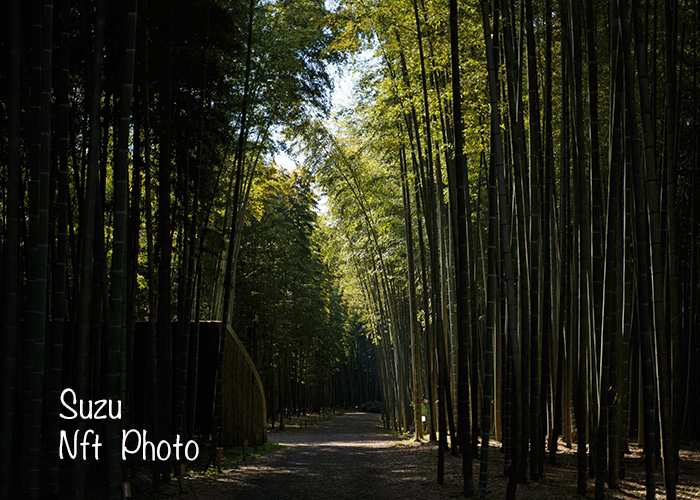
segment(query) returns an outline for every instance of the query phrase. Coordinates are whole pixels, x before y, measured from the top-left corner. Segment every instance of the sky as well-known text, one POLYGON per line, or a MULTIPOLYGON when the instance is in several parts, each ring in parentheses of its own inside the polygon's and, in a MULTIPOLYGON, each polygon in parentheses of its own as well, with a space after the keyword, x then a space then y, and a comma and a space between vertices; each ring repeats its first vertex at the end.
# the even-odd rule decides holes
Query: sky
MULTIPOLYGON (((341 68, 335 65, 331 65, 329 70, 333 83, 333 89, 331 93, 331 116, 335 115, 339 110, 351 104, 354 82, 354 73, 348 66, 341 68)), ((298 160, 282 151, 278 151, 274 156, 275 162, 286 170, 291 171, 297 168, 297 163, 302 159, 298 160)), ((275 140, 282 140, 279 136, 275 140)))
MULTIPOLYGON (((329 70, 333 83, 333 89, 331 93, 331 117, 335 115, 341 109, 351 104, 355 77, 355 75, 349 65, 342 67, 332 65, 329 70)), ((276 164, 288 171, 294 171, 303 160, 303 158, 298 158, 293 154, 291 155, 283 151, 277 151, 273 157, 276 164)), ((315 189, 319 201, 318 208, 318 213, 325 214, 328 210, 327 199, 319 190, 315 189)), ((283 140, 279 134, 274 140, 283 140)))

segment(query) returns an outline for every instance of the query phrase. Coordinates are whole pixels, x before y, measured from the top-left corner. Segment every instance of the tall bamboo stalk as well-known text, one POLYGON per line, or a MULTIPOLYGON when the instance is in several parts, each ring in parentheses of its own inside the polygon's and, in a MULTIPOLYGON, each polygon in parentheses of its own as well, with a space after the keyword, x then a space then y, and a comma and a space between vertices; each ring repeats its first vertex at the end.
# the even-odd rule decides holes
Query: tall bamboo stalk
MULTIPOLYGON (((119 127, 117 141, 117 156, 113 173, 114 193, 114 217, 111 290, 110 298, 107 390, 110 398, 121 399, 122 363, 125 327, 124 314, 127 275, 126 269, 128 203, 128 185, 129 139, 131 128, 131 110, 133 91, 136 38, 137 0, 130 0, 127 6, 124 61, 122 87, 120 100, 119 127)), ((109 490, 110 499, 117 500, 121 497, 122 469, 118 423, 110 418, 109 425, 110 431, 107 437, 109 490)))
MULTIPOLYGON (((466 162, 463 149, 463 130, 461 106, 461 89, 459 65, 458 10, 456 0, 450 0, 450 36, 452 73, 453 125, 454 134, 453 143, 454 151, 456 191, 456 203, 452 202, 452 209, 456 211, 457 224, 455 229, 454 252, 456 256, 457 278, 458 354, 458 420, 458 433, 462 455, 463 493, 467 497, 474 494, 471 448, 469 441, 469 409, 468 405, 469 391, 469 366, 468 339, 470 328, 470 304, 468 292, 470 286, 469 271, 469 236, 468 229, 471 217, 469 202, 469 192, 466 162)), ((472 363, 476 363, 476 356, 472 356, 472 363)), ((488 448, 488 430, 485 444, 488 448)), ((490 401, 487 409, 490 411, 490 401)))
POLYGON ((30 170, 29 197, 29 236, 27 248, 27 279, 29 298, 26 314, 25 349, 25 379, 24 426, 27 479, 25 494, 28 498, 40 498, 40 464, 42 425, 44 371, 45 367, 44 351, 47 335, 48 314, 47 309, 48 275, 49 201, 51 197, 50 168, 52 76, 52 55, 53 2, 35 2, 32 8, 32 77, 31 106, 29 122, 30 136, 29 166, 30 170))
MULTIPOLYGON (((511 249, 511 232, 510 221, 511 207, 506 180, 506 171, 503 152, 503 144, 500 126, 499 95, 498 91, 497 66, 494 54, 488 1, 482 0, 481 5, 488 72, 489 89, 491 112, 491 154, 497 174, 497 181, 499 197, 499 211, 500 245, 506 283, 507 325, 508 350, 512 360, 513 366, 512 385, 511 392, 513 396, 512 414, 517 422, 521 406, 520 393, 521 361, 517 325, 515 279, 511 249)), ((510 472, 506 498, 513 499, 517 488, 518 435, 516 423, 515 438, 512 443, 513 449, 512 455, 513 461, 510 472)))
POLYGON ((437 216, 435 192, 435 180, 433 170, 433 151, 431 127, 431 117, 428 98, 427 81, 423 48, 421 24, 416 0, 414 0, 413 5, 417 29, 417 34, 421 71, 421 80, 423 100, 424 123, 427 147, 426 157, 427 157, 424 188, 426 193, 424 206, 430 259, 430 268, 434 323, 436 332, 438 364, 438 420, 439 434, 437 484, 442 484, 444 480, 444 455, 447 448, 447 410, 448 386, 447 357, 445 350, 445 343, 442 312, 442 299, 440 291, 439 258, 439 220, 437 216))
MULTIPOLYGON (((60 422, 59 413, 59 400, 62 389, 63 363, 65 327, 68 236, 68 175, 70 147, 69 127, 70 123, 69 85, 70 5, 69 0, 65 0, 60 4, 59 43, 59 71, 57 100, 58 108, 55 175, 58 191, 56 225, 56 238, 53 253, 54 257, 52 279, 52 314, 50 367, 51 375, 47 381, 47 394, 51 395, 47 403, 48 411, 48 434, 50 443, 58 443, 60 422)), ((60 479, 59 468, 60 462, 58 446, 54 445, 49 454, 48 489, 53 495, 58 495, 60 479)))
POLYGON ((2 277, 4 285, 2 307, 2 354, 3 388, 0 403, 0 461, 7 466, 0 467, 0 499, 10 499, 10 481, 18 472, 10 466, 15 422, 14 415, 17 374, 17 347, 19 335, 18 325, 19 317, 19 236, 20 188, 21 184, 20 169, 20 1, 12 0, 8 3, 9 66, 8 71, 8 159, 7 182, 7 215, 6 231, 3 249, 3 266, 2 277))
POLYGON ((407 272, 408 276, 407 280, 409 297, 409 325, 411 337, 411 350, 413 394, 413 406, 415 437, 418 442, 423 439, 423 426, 421 416, 421 401, 420 392, 421 388, 420 373, 420 344, 418 335, 417 306, 417 300, 415 286, 415 265, 413 233, 410 198, 405 152, 402 148, 400 160, 402 189, 402 196, 404 207, 404 220, 406 232, 407 272))
POLYGON ((625 119, 624 123, 626 140, 631 146, 631 161, 626 165, 632 171, 626 172, 626 178, 633 179, 634 217, 635 234, 634 243, 634 257, 637 282, 637 292, 638 296, 637 307, 639 330, 642 380, 644 444, 646 479, 646 499, 655 499, 655 479, 656 441, 653 350, 653 337, 651 311, 649 305, 652 301, 649 283, 649 271, 650 267, 648 227, 644 204, 645 195, 641 173, 642 153, 635 109, 634 75, 631 51, 631 37, 627 19, 628 6, 626 1, 622 0, 613 5, 613 12, 619 19, 621 41, 620 45, 624 52, 625 74, 624 88, 625 96, 625 119))
POLYGON ((646 202, 649 221, 649 232, 651 248, 652 294, 654 313, 654 320, 656 379, 665 484, 667 498, 672 500, 676 498, 676 476, 678 452, 673 445, 670 364, 665 313, 665 306, 663 302, 663 274, 664 266, 662 260, 660 212, 656 167, 656 158, 646 57, 645 41, 641 19, 641 10, 638 0, 631 0, 632 16, 634 28, 635 52, 642 121, 644 160, 644 170, 642 176, 646 191, 646 202))

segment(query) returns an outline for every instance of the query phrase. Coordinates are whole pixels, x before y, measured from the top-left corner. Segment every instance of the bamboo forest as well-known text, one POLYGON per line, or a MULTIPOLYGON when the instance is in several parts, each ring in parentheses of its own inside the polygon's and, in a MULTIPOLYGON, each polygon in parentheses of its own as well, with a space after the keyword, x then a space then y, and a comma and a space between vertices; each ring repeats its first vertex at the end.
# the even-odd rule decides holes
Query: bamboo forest
POLYGON ((0 499, 437 499, 700 498, 700 1, 680 0, 2 0, 0 11, 0 499))

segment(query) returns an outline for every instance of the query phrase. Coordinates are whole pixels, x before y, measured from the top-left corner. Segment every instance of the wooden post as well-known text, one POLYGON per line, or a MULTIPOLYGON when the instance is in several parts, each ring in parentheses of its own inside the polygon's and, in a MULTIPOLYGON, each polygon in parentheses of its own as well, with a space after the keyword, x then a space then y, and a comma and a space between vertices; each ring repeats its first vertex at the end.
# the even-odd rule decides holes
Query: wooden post
POLYGON ((178 481, 181 494, 183 491, 184 493, 184 477, 186 473, 186 464, 184 463, 180 463, 179 466, 179 470, 178 481))
POLYGON ((219 473, 222 473, 222 467, 221 469, 223 458, 223 451, 224 451, 223 447, 217 447, 217 468, 219 473))
POLYGON ((246 453, 248 444, 248 438, 244 438, 243 442, 242 453, 242 461, 246 462, 246 457, 247 457, 246 453))

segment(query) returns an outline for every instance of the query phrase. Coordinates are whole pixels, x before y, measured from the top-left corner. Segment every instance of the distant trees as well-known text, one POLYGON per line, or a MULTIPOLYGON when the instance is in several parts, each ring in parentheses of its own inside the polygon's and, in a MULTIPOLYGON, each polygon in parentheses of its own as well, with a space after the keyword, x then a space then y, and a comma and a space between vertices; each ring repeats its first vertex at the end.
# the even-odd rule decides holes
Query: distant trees
POLYGON ((350 331, 352 324, 330 261, 322 254, 322 233, 308 174, 298 171, 287 173, 273 165, 262 168, 251 192, 249 207, 242 232, 242 243, 236 283, 237 303, 236 328, 247 343, 265 386, 268 412, 273 427, 278 422, 283 430, 285 419, 295 414, 332 406, 340 400, 343 389, 333 384, 342 364, 352 359, 350 331))

